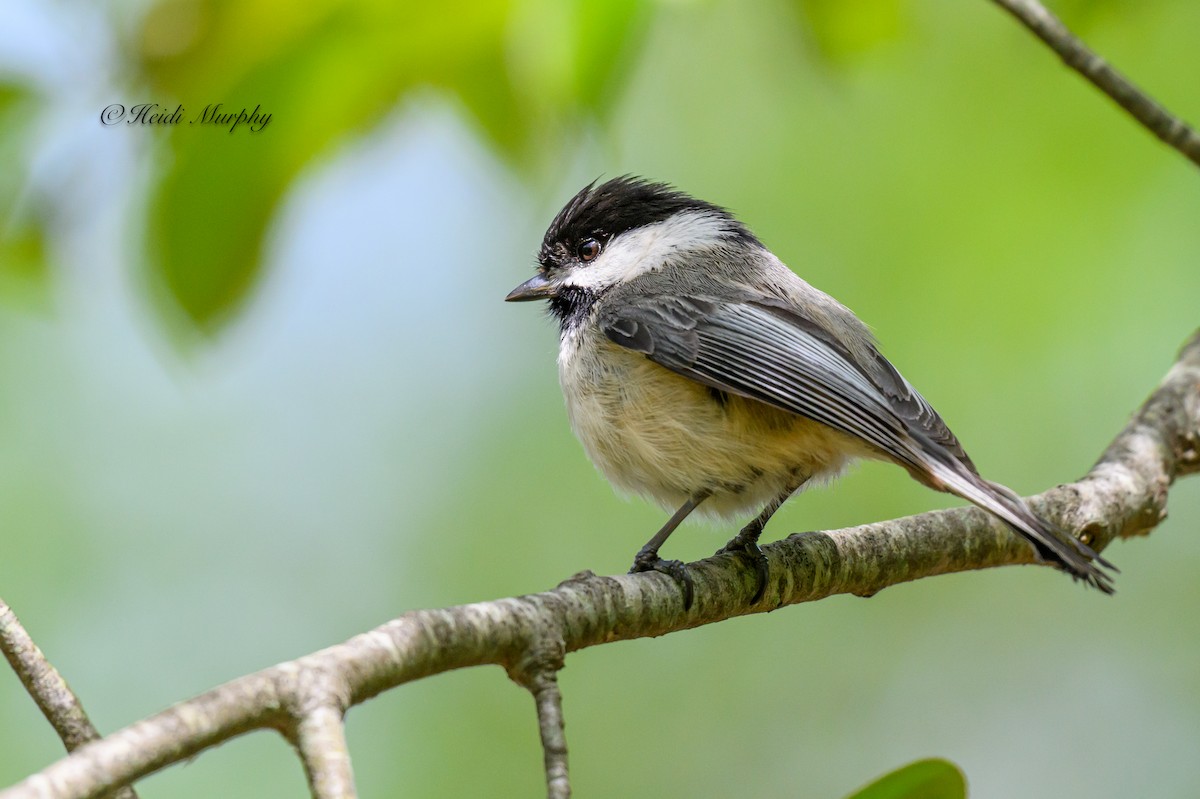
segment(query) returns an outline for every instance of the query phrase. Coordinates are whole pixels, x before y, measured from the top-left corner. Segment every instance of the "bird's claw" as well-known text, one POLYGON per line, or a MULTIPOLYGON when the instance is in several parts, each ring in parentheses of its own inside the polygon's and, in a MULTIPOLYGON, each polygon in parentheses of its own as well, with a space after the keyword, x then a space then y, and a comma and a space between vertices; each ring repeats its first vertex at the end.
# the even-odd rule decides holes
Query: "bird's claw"
POLYGON ((715 553, 716 555, 725 554, 739 555, 749 560, 754 569, 757 580, 757 587, 754 594, 750 600, 751 605, 758 603, 763 597, 769 578, 769 567, 767 558, 755 540, 740 533, 715 553))
POLYGON ((649 552, 643 551, 638 553, 629 572, 631 574, 649 571, 656 571, 667 575, 673 578, 683 591, 684 605, 684 610, 690 610, 694 597, 694 586, 686 565, 680 560, 666 560, 659 557, 656 552, 649 552))

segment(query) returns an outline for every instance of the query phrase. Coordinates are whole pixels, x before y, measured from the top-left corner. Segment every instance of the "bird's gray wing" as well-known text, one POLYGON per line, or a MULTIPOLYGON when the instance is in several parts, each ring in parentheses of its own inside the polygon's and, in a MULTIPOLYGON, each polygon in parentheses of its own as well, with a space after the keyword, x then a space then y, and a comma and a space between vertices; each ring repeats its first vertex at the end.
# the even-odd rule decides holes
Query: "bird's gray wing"
POLYGON ((814 420, 861 439, 910 468, 915 473, 927 474, 929 456, 958 460, 955 452, 944 450, 926 424, 912 425, 924 415, 941 420, 906 382, 893 387, 902 404, 897 405, 840 344, 818 325, 790 309, 776 307, 775 303, 671 295, 645 295, 600 309, 598 322, 605 335, 616 344, 645 354, 649 359, 677 373, 712 387, 753 399, 814 420), (907 414, 905 402, 914 407, 907 414))
POLYGON ((856 366, 883 394, 891 408, 912 430, 916 430, 935 442, 972 472, 978 474, 977 469, 956 437, 933 407, 872 344, 868 345, 868 352, 863 360, 857 359, 839 342, 787 304, 774 298, 760 298, 752 303, 771 311, 785 321, 810 331, 836 350, 850 363, 856 366))
POLYGON ((889 361, 872 346, 871 350, 872 362, 865 368, 873 382, 883 391, 893 409, 912 426, 922 431, 931 439, 936 442, 974 473, 979 473, 959 441, 940 416, 927 401, 896 369, 889 361))

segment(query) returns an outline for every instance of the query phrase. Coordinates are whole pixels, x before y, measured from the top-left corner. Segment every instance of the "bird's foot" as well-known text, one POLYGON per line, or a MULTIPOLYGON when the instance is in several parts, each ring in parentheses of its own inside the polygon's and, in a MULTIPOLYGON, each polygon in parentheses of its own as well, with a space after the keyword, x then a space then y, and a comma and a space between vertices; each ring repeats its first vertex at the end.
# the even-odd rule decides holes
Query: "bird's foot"
POLYGON ((757 542, 757 537, 761 534, 761 530, 744 529, 714 554, 732 554, 739 555, 748 560, 753 567, 757 578, 757 587, 750 601, 752 605, 757 603, 762 598, 769 579, 769 568, 768 561, 757 542))
POLYGON ((692 580, 685 564, 678 560, 666 560, 659 557, 656 551, 643 549, 636 555, 629 573, 632 574, 649 571, 656 571, 667 575, 673 578, 683 591, 684 609, 689 610, 692 605, 694 597, 694 589, 692 580))

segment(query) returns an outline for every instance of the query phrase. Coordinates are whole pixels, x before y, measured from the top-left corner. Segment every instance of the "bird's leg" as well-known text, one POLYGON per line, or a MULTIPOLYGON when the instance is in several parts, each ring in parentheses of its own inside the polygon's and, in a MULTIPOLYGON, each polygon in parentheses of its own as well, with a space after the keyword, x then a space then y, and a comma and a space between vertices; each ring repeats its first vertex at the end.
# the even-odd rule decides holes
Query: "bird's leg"
POLYGON ((807 476, 794 482, 766 505, 759 515, 743 528, 723 547, 714 554, 730 553, 743 555, 751 561, 756 573, 758 586, 754 595, 750 601, 751 605, 757 603, 762 597, 769 578, 769 571, 767 559, 758 544, 758 540, 769 520, 791 495, 797 491, 806 481, 807 476))
POLYGON ((685 518, 702 502, 711 494, 707 490, 690 497, 672 516, 666 523, 636 554, 630 573, 635 573, 654 570, 669 575, 681 586, 684 594, 684 610, 690 609, 694 594, 693 584, 685 566, 680 560, 664 560, 658 556, 658 550, 685 518))

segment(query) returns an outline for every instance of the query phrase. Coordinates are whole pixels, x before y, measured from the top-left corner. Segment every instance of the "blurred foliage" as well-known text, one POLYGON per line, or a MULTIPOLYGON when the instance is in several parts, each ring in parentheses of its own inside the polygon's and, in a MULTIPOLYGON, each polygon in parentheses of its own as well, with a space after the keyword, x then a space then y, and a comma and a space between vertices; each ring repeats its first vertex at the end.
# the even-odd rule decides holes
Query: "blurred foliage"
POLYGON ((391 0, 328 0, 299 6, 279 0, 168 0, 152 7, 133 42, 140 57, 137 73, 164 96, 163 106, 185 103, 187 119, 218 98, 227 110, 260 108, 273 116, 262 132, 226 131, 221 125, 199 132, 180 124, 166 137, 171 156, 154 195, 151 226, 155 242, 149 269, 192 324, 209 333, 236 311, 259 276, 265 230, 285 190, 300 170, 342 137, 361 134, 408 93, 426 87, 455 94, 502 153, 518 161, 555 148, 552 132, 577 115, 603 113, 615 95, 614 85, 645 15, 642 0, 455 0, 443 3, 398 3, 391 0))
MULTIPOLYGON (((0 206, 19 233, 0 263, 0 299, 0 589, 107 732, 249 670, 317 649, 405 611, 539 590, 580 569, 619 572, 664 515, 646 502, 619 502, 571 437, 554 377, 555 330, 533 310, 499 301, 529 270, 537 240, 563 199, 598 174, 643 173, 733 208, 795 271, 848 304, 877 329, 885 350, 953 425, 987 475, 1027 492, 1081 475, 1153 384, 1197 319, 1200 188, 1193 168, 1131 121, 987 0, 812 1, 364 3, 192 2, 88 4, 9 0, 0 9, 36 4, 58 27, 42 34, 44 84, 4 96, 0 206), (108 102, 262 108, 274 116, 262 134, 193 125, 134 132, 100 128, 95 115, 108 102), (184 367, 162 347, 162 317, 212 337, 184 367), (21 292, 54 298, 45 314, 26 314, 21 292)), ((601 796, 834 796, 889 767, 937 752, 962 765, 977 796, 1127 797, 1200 795, 1200 633, 1185 609, 1200 605, 1197 480, 1173 487, 1170 518, 1147 540, 1121 543, 1108 552, 1123 570, 1116 599, 1097 598, 1045 569, 1004 569, 900 585, 867 601, 849 597, 572 654, 562 675, 576 791, 601 796), (1097 746, 1097 730, 1121 729, 1121 747, 1097 746)), ((348 735, 363 796, 537 795, 541 754, 528 697, 497 669, 468 669, 394 690, 350 712, 348 735)), ((1123 71, 1187 119, 1200 117, 1200 6, 1192 0, 1064 0, 1053 5, 1123 71)), ((142 797, 302 795, 303 775, 286 744, 265 734, 242 739, 144 781, 142 797)), ((826 491, 812 491, 781 510, 767 536, 856 524, 951 504, 892 467, 868 463, 826 491)), ((14 680, 0 681, 0 785, 59 757, 60 746, 14 680)), ((670 557, 702 558, 730 537, 729 526, 695 526, 672 537, 670 557)))
POLYGON ((805 29, 817 46, 819 53, 832 62, 840 62, 852 59, 901 36, 904 31, 904 15, 910 4, 909 0, 863 0, 849 3, 838 0, 793 0, 806 24, 805 29))
POLYGON ((852 795, 847 799, 963 799, 967 796, 966 783, 960 770, 953 764, 945 760, 929 759, 915 762, 898 769, 852 795))
POLYGON ((37 103, 33 94, 23 87, 10 84, 0 84, 0 166, 0 230, 0 301, 6 300, 18 306, 40 305, 45 299, 47 264, 45 248, 45 221, 37 216, 29 192, 27 165, 33 128, 31 121, 37 120, 37 103))
MULTIPOLYGON (((456 95, 500 154, 527 170, 539 162, 550 163, 568 135, 606 117, 639 50, 652 9, 650 0, 458 0, 442 4, 386 2, 382 0, 322 0, 297 8, 277 0, 163 0, 152 5, 127 38, 134 84, 147 87, 162 111, 184 106, 183 121, 164 132, 163 166, 150 204, 148 278, 157 306, 175 333, 215 333, 236 314, 260 279, 267 228, 289 186, 301 170, 346 138, 363 134, 408 94, 427 88, 456 95), (195 123, 205 107, 219 102, 223 113, 258 110, 272 116, 261 132, 195 123)), ((911 0, 792 0, 801 29, 830 64, 847 63, 905 34, 911 0)), ((29 287, 44 265, 39 226, 26 219, 3 230, 4 286, 29 287)), ((1112 0, 1063 0, 1067 9, 1082 22, 1112 0)), ((17 96, 10 90, 0 103, 11 106, 17 96)), ((12 203, 12 185, 0 185, 12 203)))

